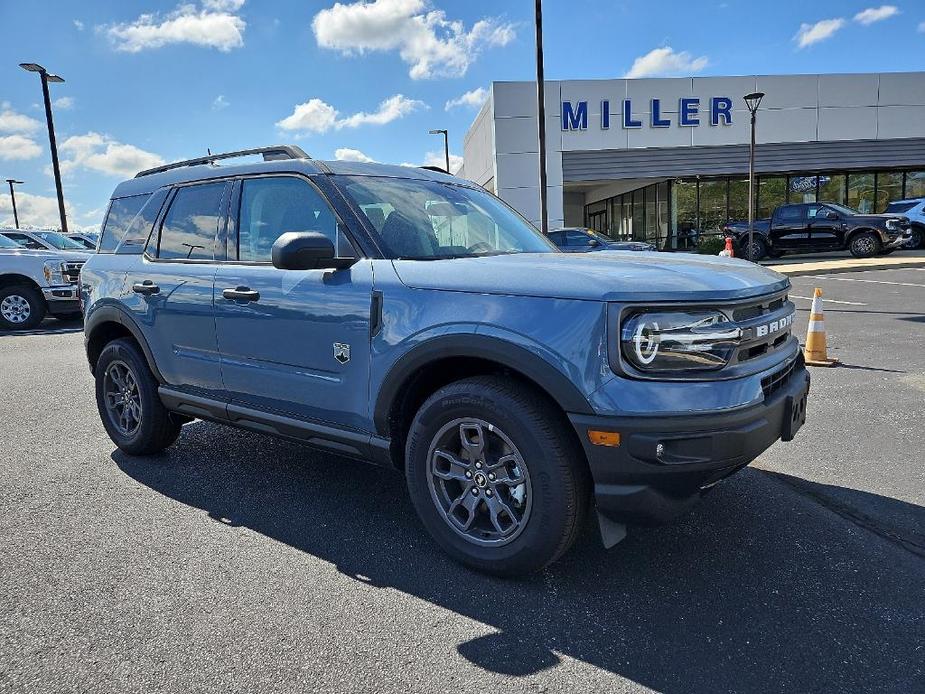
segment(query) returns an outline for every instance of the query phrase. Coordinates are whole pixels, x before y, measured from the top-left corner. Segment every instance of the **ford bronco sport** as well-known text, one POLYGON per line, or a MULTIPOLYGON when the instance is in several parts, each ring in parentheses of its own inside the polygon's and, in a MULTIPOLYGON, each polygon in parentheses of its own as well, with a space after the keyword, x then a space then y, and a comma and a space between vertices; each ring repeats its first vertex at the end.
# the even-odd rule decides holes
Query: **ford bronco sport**
POLYGON ((402 470, 419 519, 443 549, 458 560, 487 573, 514 574, 538 570, 566 552, 593 508, 607 546, 622 539, 627 524, 661 522, 683 511, 717 482, 739 470, 778 439, 790 440, 804 421, 809 380, 791 325, 794 310, 786 277, 742 260, 647 253, 565 254, 504 203, 469 181, 424 169, 312 159, 296 147, 280 146, 191 160, 143 172, 115 188, 97 253, 82 270, 86 349, 103 426, 117 446, 131 455, 161 452, 177 439, 185 422, 198 418, 291 439, 402 470), (264 161, 218 165, 229 158, 256 154, 264 161))

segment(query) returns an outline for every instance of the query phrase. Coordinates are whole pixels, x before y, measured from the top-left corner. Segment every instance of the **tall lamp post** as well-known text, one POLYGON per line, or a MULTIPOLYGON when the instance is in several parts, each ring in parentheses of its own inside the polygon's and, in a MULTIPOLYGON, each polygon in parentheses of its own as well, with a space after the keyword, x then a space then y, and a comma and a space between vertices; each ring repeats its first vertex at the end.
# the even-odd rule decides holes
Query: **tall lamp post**
POLYGON ((68 233, 63 193, 52 113, 51 104, 48 86, 49 82, 54 83, 63 83, 65 79, 55 74, 51 74, 43 67, 35 63, 21 63, 20 67, 27 71, 39 73, 42 86, 53 169, 56 186, 61 228, 62 233, 68 233))
POLYGON ((434 129, 429 131, 429 134, 435 135, 442 134, 444 139, 445 167, 446 173, 450 174, 449 152, 448 145, 448 131, 445 129, 434 129))
POLYGON ((545 109, 545 91, 542 28, 542 0, 535 0, 535 40, 538 130, 539 167, 540 205, 541 230, 544 234, 548 233, 546 154, 545 109))
POLYGON ((743 96, 750 113, 750 127, 751 131, 750 138, 749 165, 749 195, 748 218, 748 241, 747 258, 752 259, 753 253, 755 204, 754 183, 756 113, 761 101, 765 94, 761 92, 755 92, 743 96))
POLYGON ((9 186, 13 212, 14 216, 15 228, 19 230, 19 223, 17 210, 15 198, 14 185, 19 184, 23 184, 23 181, 12 179, 5 179, 9 186))

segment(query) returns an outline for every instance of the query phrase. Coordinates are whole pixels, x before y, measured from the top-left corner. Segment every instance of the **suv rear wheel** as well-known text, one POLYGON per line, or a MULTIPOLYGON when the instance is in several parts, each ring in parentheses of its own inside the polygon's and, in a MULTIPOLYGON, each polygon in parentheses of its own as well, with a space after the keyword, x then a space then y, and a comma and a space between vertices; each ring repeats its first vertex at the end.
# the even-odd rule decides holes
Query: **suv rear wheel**
POLYGON ((34 328, 42 321, 47 311, 45 302, 40 292, 29 286, 13 286, 0 289, 0 328, 9 330, 34 328))
POLYGON ((103 350, 95 367, 96 397, 100 417, 108 435, 121 450, 132 455, 147 455, 157 453, 170 446, 179 436, 181 426, 178 419, 172 416, 159 399, 157 391, 157 383, 137 345, 131 339, 124 338, 111 341, 103 350))
POLYGON ((415 510, 432 536, 454 559, 478 570, 502 576, 534 572, 559 558, 574 542, 588 508, 589 478, 581 452, 561 415, 543 396, 521 385, 497 377, 476 377, 452 383, 433 394, 419 409, 411 426, 406 451, 407 482, 415 510))
POLYGON ((852 237, 849 243, 849 249, 852 255, 857 258, 868 258, 877 255, 880 251, 881 246, 878 236, 872 232, 859 233, 852 237))

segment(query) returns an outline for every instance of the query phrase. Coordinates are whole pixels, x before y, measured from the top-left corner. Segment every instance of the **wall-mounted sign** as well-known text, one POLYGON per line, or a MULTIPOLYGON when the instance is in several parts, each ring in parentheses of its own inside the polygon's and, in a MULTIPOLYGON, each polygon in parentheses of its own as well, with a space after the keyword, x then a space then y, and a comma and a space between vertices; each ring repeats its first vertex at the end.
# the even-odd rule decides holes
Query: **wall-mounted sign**
MULTIPOLYGON (((678 100, 677 114, 669 114, 662 100, 657 98, 651 99, 648 118, 634 117, 631 99, 626 99, 612 107, 611 102, 605 99, 601 101, 599 128, 606 130, 610 128, 612 120, 618 123, 625 129, 634 129, 644 127, 643 119, 648 127, 657 128, 666 128, 676 125, 682 127, 695 127, 701 125, 701 99, 697 97, 683 97, 678 100)), ((562 131, 586 130, 588 126, 588 102, 583 100, 578 102, 562 101, 561 117, 562 131)), ((709 102, 709 122, 711 126, 732 125, 732 112, 733 100, 727 97, 710 97, 709 102)))

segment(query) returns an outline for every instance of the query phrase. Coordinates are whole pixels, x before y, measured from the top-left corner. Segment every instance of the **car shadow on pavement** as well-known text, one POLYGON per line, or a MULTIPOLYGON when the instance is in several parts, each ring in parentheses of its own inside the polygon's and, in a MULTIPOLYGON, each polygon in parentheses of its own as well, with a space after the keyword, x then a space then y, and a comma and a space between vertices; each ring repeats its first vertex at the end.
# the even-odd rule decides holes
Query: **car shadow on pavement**
POLYGON ((6 330, 0 329, 0 338, 5 337, 15 337, 37 335, 49 335, 73 333, 83 331, 83 322, 80 320, 65 320, 51 319, 47 319, 34 328, 29 330, 6 330))
MULTIPOLYGON (((341 573, 366 585, 400 591, 495 628, 494 633, 446 646, 477 668, 518 678, 553 669, 565 659, 577 659, 664 692, 771 691, 911 691, 922 684, 925 577, 923 559, 830 511, 770 472, 748 468, 714 490, 690 515, 666 527, 634 529, 615 549, 604 551, 591 524, 573 549, 560 561, 538 575, 516 580, 495 579, 462 568, 443 554, 418 523, 400 474, 258 435, 200 422, 187 425, 178 443, 163 455, 143 459, 115 452, 112 457, 124 473, 161 494, 204 511, 221 524, 243 526, 336 565, 341 573)), ((847 490, 865 497, 866 508, 910 506, 908 512, 920 518, 924 509, 892 499, 847 490)), ((440 626, 422 625, 421 639, 440 638, 440 626)), ((803 488, 826 487, 802 480, 803 488)))

